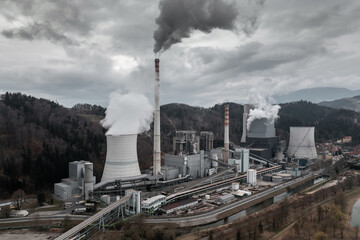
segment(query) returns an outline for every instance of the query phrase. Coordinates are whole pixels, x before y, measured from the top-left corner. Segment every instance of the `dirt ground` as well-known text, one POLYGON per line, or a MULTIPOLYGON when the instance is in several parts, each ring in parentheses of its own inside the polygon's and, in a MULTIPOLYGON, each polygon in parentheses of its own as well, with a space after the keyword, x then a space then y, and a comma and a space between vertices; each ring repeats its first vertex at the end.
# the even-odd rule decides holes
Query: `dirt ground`
POLYGON ((38 232, 27 230, 13 230, 9 231, 4 231, 0 232, 0 239, 3 240, 25 240, 23 239, 30 240, 46 240, 55 239, 55 237, 59 235, 59 233, 49 232, 38 232))

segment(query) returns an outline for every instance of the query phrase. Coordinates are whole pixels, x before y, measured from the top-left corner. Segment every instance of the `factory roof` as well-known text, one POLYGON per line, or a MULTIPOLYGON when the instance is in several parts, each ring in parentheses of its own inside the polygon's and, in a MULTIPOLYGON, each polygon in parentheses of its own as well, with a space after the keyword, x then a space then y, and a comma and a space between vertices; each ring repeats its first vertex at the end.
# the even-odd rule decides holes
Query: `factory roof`
POLYGON ((157 195, 155 196, 143 201, 142 203, 145 204, 149 204, 149 205, 156 201, 160 200, 161 199, 166 198, 166 196, 164 195, 157 195))
POLYGON ((166 211, 171 209, 176 208, 180 206, 186 205, 194 202, 197 202, 197 200, 192 198, 190 198, 180 201, 178 201, 174 203, 172 203, 163 207, 161 208, 166 211))
POLYGON ((264 148, 249 148, 249 150, 254 151, 264 151, 268 149, 264 148))
POLYGON ((223 201, 229 200, 234 198, 233 194, 226 194, 228 195, 224 195, 217 198, 220 200, 224 200, 223 201))
POLYGON ((59 182, 61 183, 56 183, 54 184, 63 188, 68 188, 69 187, 70 189, 71 186, 64 183, 63 183, 59 182))

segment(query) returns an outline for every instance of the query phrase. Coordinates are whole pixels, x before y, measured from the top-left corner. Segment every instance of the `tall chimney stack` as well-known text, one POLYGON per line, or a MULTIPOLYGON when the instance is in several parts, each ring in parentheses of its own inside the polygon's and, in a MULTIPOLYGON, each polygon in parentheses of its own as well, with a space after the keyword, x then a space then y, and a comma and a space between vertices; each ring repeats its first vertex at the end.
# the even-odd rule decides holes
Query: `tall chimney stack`
POLYGON ((224 160, 225 162, 228 158, 229 160, 229 105, 225 105, 225 114, 224 131, 224 160))
POLYGON ((155 59, 155 101, 154 122, 154 141, 153 162, 153 174, 154 176, 158 174, 161 170, 161 157, 160 138, 160 114, 159 93, 160 82, 159 73, 159 64, 160 60, 159 59, 155 59))

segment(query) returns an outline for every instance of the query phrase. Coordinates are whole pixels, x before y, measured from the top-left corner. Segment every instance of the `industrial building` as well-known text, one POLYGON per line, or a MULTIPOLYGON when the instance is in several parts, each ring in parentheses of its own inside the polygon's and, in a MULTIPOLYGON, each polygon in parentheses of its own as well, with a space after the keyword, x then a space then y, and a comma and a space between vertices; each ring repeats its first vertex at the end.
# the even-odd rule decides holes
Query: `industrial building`
POLYGON ((250 126, 249 130, 247 130, 247 121, 251 110, 255 108, 255 105, 245 104, 244 106, 243 121, 243 132, 241 140, 242 143, 241 146, 248 146, 251 152, 252 153, 262 158, 269 160, 274 159, 279 160, 283 160, 283 152, 285 148, 285 142, 280 140, 280 137, 276 136, 275 125, 274 120, 265 118, 257 119, 253 120, 250 126))
POLYGON ((249 169, 247 172, 247 183, 254 186, 257 184, 257 171, 254 169, 249 169))
POLYGON ((199 136, 196 135, 196 131, 187 131, 183 130, 181 131, 176 131, 176 135, 173 139, 173 154, 176 155, 186 155, 195 154, 199 153, 200 149, 200 140, 199 136))
POLYGON ((298 158, 317 159, 317 154, 315 144, 315 127, 290 127, 290 135, 289 146, 287 152, 288 157, 291 158, 298 158))
POLYGON ((69 178, 62 179, 60 183, 54 183, 54 195, 59 198, 63 200, 69 199, 74 196, 79 196, 81 195, 88 199, 93 187, 96 182, 96 178, 93 174, 93 163, 87 161, 81 160, 83 161, 75 161, 69 163, 69 178))
POLYGON ((199 178, 201 178, 205 176, 207 170, 212 168, 211 161, 204 157, 204 151, 200 151, 200 154, 188 155, 175 155, 165 154, 165 166, 170 166, 175 167, 179 169, 179 173, 183 176, 187 176, 188 175, 194 179, 199 178))
POLYGON ((216 199, 216 202, 223 204, 226 204, 234 200, 235 198, 236 197, 232 194, 228 194, 221 196, 216 199))
POLYGON ((152 197, 146 200, 142 201, 141 205, 142 211, 150 213, 156 210, 162 206, 166 201, 166 196, 164 195, 159 195, 152 197))
POLYGON ((214 136, 213 132, 209 131, 203 131, 201 132, 200 133, 200 150, 209 151, 213 149, 213 146, 214 136))

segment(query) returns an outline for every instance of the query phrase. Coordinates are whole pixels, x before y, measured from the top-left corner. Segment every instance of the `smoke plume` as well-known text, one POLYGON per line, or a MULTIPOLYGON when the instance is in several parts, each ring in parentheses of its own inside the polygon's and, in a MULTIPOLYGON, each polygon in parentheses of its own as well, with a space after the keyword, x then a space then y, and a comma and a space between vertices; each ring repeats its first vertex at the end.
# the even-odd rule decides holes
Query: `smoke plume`
POLYGON ((266 99, 257 92, 253 90, 250 90, 250 94, 248 100, 249 103, 254 105, 255 107, 256 108, 250 110, 249 115, 247 121, 247 130, 250 130, 251 123, 255 120, 265 118, 271 121, 271 123, 278 118, 279 118, 278 113, 281 107, 278 105, 272 105, 268 103, 266 99))
POLYGON ((231 30, 237 33, 241 32, 248 36, 249 36, 258 28, 259 10, 263 5, 265 0, 255 0, 249 1, 247 6, 241 6, 237 1, 233 0, 161 0, 159 7, 161 12, 156 21, 158 27, 154 34, 155 43, 154 52, 164 51, 171 47, 171 45, 181 42, 183 38, 189 38, 192 31, 195 30, 199 30, 206 33, 210 33, 215 28, 227 30, 231 30))
POLYGON ((108 130, 106 134, 110 135, 137 134, 150 129, 150 125, 152 121, 153 107, 145 96, 141 94, 136 93, 120 94, 116 92, 112 92, 109 97, 110 99, 108 107, 106 111, 106 117, 100 122, 104 128, 107 128, 108 130))

